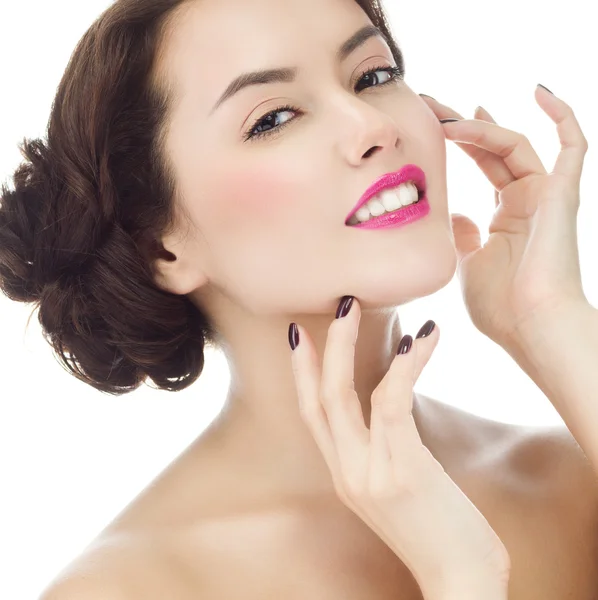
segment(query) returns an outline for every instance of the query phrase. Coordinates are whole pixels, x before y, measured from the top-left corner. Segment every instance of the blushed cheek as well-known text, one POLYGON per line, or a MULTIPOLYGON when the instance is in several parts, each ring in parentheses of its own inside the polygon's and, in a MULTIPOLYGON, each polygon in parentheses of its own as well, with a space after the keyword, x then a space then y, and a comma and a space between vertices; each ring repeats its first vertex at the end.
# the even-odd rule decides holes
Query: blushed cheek
POLYGON ((297 186, 290 174, 276 171, 271 162, 264 169, 254 168, 232 172, 222 179, 218 189, 217 215, 225 219, 230 225, 237 224, 242 224, 258 220, 262 222, 281 218, 281 213, 288 212, 291 208, 293 193, 297 194, 297 186))

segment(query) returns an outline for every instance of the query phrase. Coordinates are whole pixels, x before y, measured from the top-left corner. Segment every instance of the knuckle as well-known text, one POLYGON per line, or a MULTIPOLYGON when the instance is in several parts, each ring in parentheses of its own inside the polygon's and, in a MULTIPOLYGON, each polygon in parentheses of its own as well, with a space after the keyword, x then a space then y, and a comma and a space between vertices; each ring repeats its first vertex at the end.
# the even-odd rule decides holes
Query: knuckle
POLYGON ((321 402, 325 405, 329 405, 336 401, 342 395, 342 391, 340 390, 338 386, 327 385, 322 387, 321 394, 321 402))
POLYGON ((581 139, 581 147, 586 153, 589 147, 589 143, 586 137, 582 134, 581 139))

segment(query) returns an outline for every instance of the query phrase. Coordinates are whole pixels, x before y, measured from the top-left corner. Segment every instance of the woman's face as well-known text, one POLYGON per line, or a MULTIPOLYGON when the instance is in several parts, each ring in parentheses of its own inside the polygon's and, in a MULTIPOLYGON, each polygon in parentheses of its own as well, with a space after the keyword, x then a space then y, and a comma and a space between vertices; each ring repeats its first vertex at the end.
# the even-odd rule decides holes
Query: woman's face
POLYGON ((205 281, 212 292, 258 314, 335 312, 339 297, 348 294, 358 297, 362 307, 394 306, 435 292, 451 280, 456 270, 456 255, 447 204, 445 139, 441 125, 422 99, 402 79, 381 85, 391 77, 379 68, 397 66, 387 43, 379 36, 371 37, 339 62, 337 51, 350 36, 372 22, 353 0, 266 0, 200 0, 186 9, 167 45, 166 73, 181 97, 173 116, 168 142, 168 154, 176 169, 181 200, 192 221, 190 234, 180 246, 168 248, 180 259, 179 291, 198 301, 205 281), (382 174, 396 171, 411 162, 425 171, 431 214, 405 227, 369 230, 346 226, 344 222, 365 190, 382 174), (231 81, 242 73, 284 67, 297 70, 294 81, 247 86, 213 108, 231 81), (262 116, 283 105, 293 105, 264 120, 262 116), (362 72, 377 68, 375 76, 360 77, 362 72), (259 132, 270 130, 272 134, 259 138, 259 132))

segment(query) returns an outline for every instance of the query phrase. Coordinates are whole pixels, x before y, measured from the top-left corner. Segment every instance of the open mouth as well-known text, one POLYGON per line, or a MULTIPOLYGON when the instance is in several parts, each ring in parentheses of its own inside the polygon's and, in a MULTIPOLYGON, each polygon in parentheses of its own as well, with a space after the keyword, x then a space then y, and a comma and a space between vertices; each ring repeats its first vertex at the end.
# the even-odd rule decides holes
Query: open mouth
POLYGON ((377 217, 388 214, 397 213, 411 206, 418 204, 425 196, 425 189, 418 189, 417 184, 413 181, 407 181, 395 187, 384 189, 371 198, 356 211, 345 224, 350 226, 368 222, 377 217))

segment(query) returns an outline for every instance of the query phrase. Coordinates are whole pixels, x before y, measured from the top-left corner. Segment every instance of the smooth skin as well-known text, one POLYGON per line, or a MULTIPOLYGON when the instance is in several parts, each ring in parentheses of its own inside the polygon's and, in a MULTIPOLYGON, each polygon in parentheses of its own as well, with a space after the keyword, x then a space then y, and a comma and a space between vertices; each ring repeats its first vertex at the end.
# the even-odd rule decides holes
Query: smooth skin
POLYGON ((366 426, 354 385, 354 351, 361 314, 358 301, 354 299, 348 315, 333 321, 330 327, 321 367, 314 344, 306 330, 298 325, 300 342, 292 355, 301 415, 312 433, 327 462, 339 498, 373 530, 401 559, 413 573, 426 599, 441 600, 448 597, 498 599, 507 599, 510 568, 509 555, 504 545, 481 513, 447 474, 442 466, 423 444, 412 415, 414 386, 438 343, 439 329, 437 325, 428 337, 414 340, 409 352, 397 354, 385 376, 372 394, 370 428, 366 426))
MULTIPOLYGON (((159 70, 178 92, 166 143, 188 221, 161 242, 177 260, 157 262, 157 285, 176 294, 184 294, 211 318, 223 341, 232 380, 222 412, 186 451, 144 490, 59 577, 42 600, 93 598, 139 600, 236 598, 301 600, 317 597, 348 600, 422 600, 410 570, 390 547, 338 498, 327 461, 301 415, 288 343, 288 324, 294 321, 308 332, 318 357, 323 355, 339 299, 350 293, 359 299, 359 332, 354 345, 354 387, 365 424, 370 422, 372 395, 394 362, 403 332, 396 307, 435 293, 452 281, 459 261, 449 207, 446 171, 446 126, 405 80, 390 82, 383 70, 365 81, 363 71, 396 65, 389 47, 381 37, 371 37, 342 61, 335 60, 339 46, 370 21, 354 0, 284 0, 284 11, 277 0, 203 0, 189 4, 172 23, 159 70), (426 174, 431 214, 403 228, 367 232, 344 226, 346 216, 373 180, 410 162, 419 165, 426 174), (296 65, 297 80, 248 88, 212 111, 214 103, 233 78, 248 70, 296 65), (277 112, 277 122, 286 126, 273 136, 245 143, 244 137, 265 114, 287 103, 299 110, 277 112)), ((423 444, 498 534, 513 559, 508 600, 561 600, 567 593, 579 600, 590 600, 598 559, 590 547, 598 527, 595 510, 598 490, 589 486, 587 462, 567 430, 536 431, 482 419, 417 393, 413 396, 413 419, 423 444)), ((357 324, 349 320, 332 326, 354 336, 357 324)), ((459 508, 460 495, 446 484, 459 508)), ((478 402, 487 401, 481 389, 478 402)), ((201 396, 200 402, 219 401, 201 396)))
MULTIPOLYGON (((309 350, 303 360, 293 357, 295 375, 304 415, 331 471, 340 499, 381 536, 411 569, 424 591, 428 579, 441 578, 443 559, 449 574, 483 571, 488 560, 506 582, 510 568, 507 550, 482 516, 472 526, 453 529, 455 521, 460 522, 458 509, 453 516, 448 509, 455 491, 461 498, 460 508, 468 515, 475 509, 423 445, 412 416, 412 371, 399 371, 395 365, 406 359, 397 355, 385 377, 371 395, 372 413, 370 430, 364 424, 354 386, 353 368, 356 327, 341 333, 336 322, 330 326, 321 376, 316 352, 305 328, 300 338, 308 341, 309 350), (418 493, 417 477, 421 477, 424 494, 418 493), (440 492, 450 481, 453 494, 440 492), (431 475, 439 488, 429 486, 427 477, 431 475), (476 545, 480 533, 485 541, 481 548, 476 545), (442 523, 436 522, 429 515, 441 517, 442 523), (431 525, 436 532, 436 537, 426 528, 431 525), (451 535, 442 536, 447 527, 451 535)), ((574 313, 579 305, 588 303, 582 289, 577 242, 576 220, 579 204, 579 184, 588 143, 570 107, 539 85, 536 98, 546 113, 557 123, 562 148, 552 173, 548 174, 526 136, 499 127, 487 111, 479 110, 478 119, 445 123, 447 138, 457 140, 495 186, 495 214, 489 228, 490 236, 482 248, 478 227, 464 215, 452 215, 459 258, 459 275, 468 311, 476 328, 508 350, 529 326, 558 309, 574 313)), ((440 104, 430 99, 430 107, 440 104)))
POLYGON ((588 143, 573 110, 565 101, 538 85, 535 91, 535 101, 556 126, 561 148, 551 173, 547 171, 530 141, 525 135, 498 125, 485 108, 477 107, 474 119, 465 119, 456 111, 431 98, 421 96, 439 119, 454 118, 459 120, 443 124, 445 136, 472 158, 494 188, 495 212, 489 226, 489 236, 482 247, 478 226, 465 215, 451 214, 459 263, 458 272, 466 308, 473 323, 479 331, 507 350, 516 343, 529 323, 541 322, 544 315, 551 315, 562 307, 581 305, 590 306, 583 290, 577 235, 577 218, 580 205, 580 184, 588 143))

